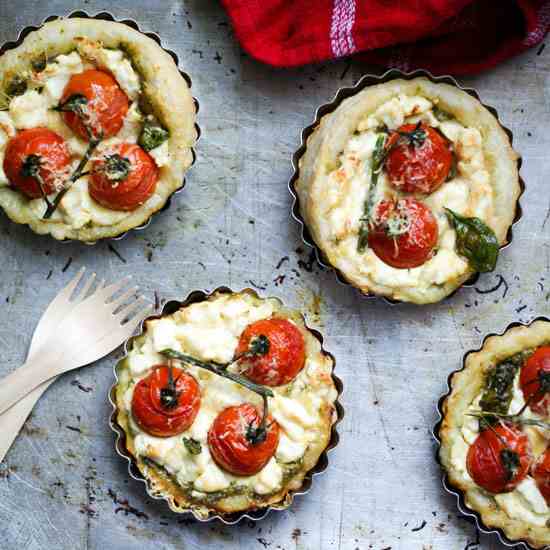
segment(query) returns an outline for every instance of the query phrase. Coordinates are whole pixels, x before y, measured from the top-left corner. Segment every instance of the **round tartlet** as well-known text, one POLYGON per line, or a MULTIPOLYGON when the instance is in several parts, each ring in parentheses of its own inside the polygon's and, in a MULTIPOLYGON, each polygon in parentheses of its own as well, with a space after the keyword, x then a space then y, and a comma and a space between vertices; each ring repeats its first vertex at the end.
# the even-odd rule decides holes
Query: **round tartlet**
MULTIPOLYGON (((122 436, 118 448, 145 481, 150 495, 166 499, 171 509, 177 512, 192 512, 197 519, 204 520, 216 517, 232 523, 244 515, 259 520, 269 508, 284 509, 290 505, 294 494, 308 490, 312 475, 323 470, 327 464, 325 452, 336 444, 337 436, 333 428, 343 414, 337 399, 342 383, 333 375, 334 359, 322 348, 320 335, 307 327, 300 313, 286 308, 275 298, 261 298, 250 288, 237 293, 221 288, 210 294, 194 293, 183 303, 168 302, 161 316, 151 318, 144 323, 143 333, 130 341, 126 356, 116 367, 117 384, 113 387, 112 396, 115 407, 113 428, 122 436), (279 386, 269 385, 274 397, 268 397, 270 423, 278 425, 278 442, 275 452, 261 469, 252 475, 239 475, 229 472, 212 453, 211 436, 215 423, 232 408, 248 403, 260 410, 263 399, 245 387, 211 372, 181 362, 178 366, 195 379, 200 389, 200 405, 190 426, 182 432, 168 437, 156 437, 146 433, 136 420, 137 411, 143 427, 143 415, 136 408, 134 394, 136 386, 153 373, 159 364, 168 364, 166 357, 158 352, 168 348, 191 355, 201 361, 225 364, 233 359, 246 335, 245 329, 273 319, 290 323, 303 341, 305 354, 302 368, 290 381, 279 386)), ((234 364, 229 371, 240 372, 234 364)))
POLYGON ((498 530, 507 542, 515 543, 522 542, 538 549, 550 547, 550 395, 542 386, 533 386, 533 380, 538 380, 531 369, 536 364, 540 369, 538 373, 546 372, 546 385, 550 376, 550 321, 541 318, 528 326, 513 324, 501 335, 492 335, 486 338, 480 350, 468 353, 465 357, 463 369, 452 374, 450 378, 450 391, 440 404, 442 418, 435 432, 440 441, 439 460, 446 474, 446 483, 450 490, 457 491, 468 512, 476 512, 481 530, 498 530), (508 466, 501 452, 514 450, 517 459, 508 466), (544 481, 540 476, 543 461, 546 469, 544 481), (493 449, 489 455, 483 453, 488 449, 493 449))
MULTIPOLYGON (((51 21, 26 35, 21 44, 0 56, 0 206, 14 222, 28 225, 37 234, 49 234, 60 240, 72 239, 87 242, 120 235, 147 222, 153 214, 164 207, 172 194, 184 185, 184 174, 193 162, 193 146, 197 138, 195 104, 187 82, 170 55, 156 41, 126 24, 100 19, 73 17, 51 21), (53 132, 64 142, 60 145, 71 158, 64 168, 48 175, 52 183, 43 192, 52 204, 61 190, 69 188, 55 210, 46 217, 47 203, 41 194, 24 192, 5 172, 11 162, 5 159, 6 150, 17 135, 36 128, 45 128, 53 132), (83 175, 71 184, 69 180, 86 154, 91 139, 68 122, 66 112, 59 112, 60 108, 66 109, 70 88, 78 91, 70 97, 79 96, 86 83, 75 84, 83 73, 92 74, 93 70, 101 72, 100 77, 117 88, 117 101, 89 98, 85 109, 105 109, 108 131, 102 125, 102 118, 88 111, 85 118, 94 136, 102 138, 81 171, 83 175), (112 179, 107 195, 119 194, 123 198, 114 202, 105 200, 105 181, 99 183, 104 187, 94 194, 91 189, 98 162, 118 152, 126 159, 120 149, 122 143, 142 148, 140 161, 149 165, 148 177, 138 183, 136 177, 129 183, 120 176, 112 179), (108 105, 118 106, 117 116, 122 119, 113 121, 108 105)), ((129 165, 131 175, 137 166, 133 160, 129 165)), ((42 166, 46 165, 50 159, 44 153, 42 166)))
MULTIPOLYGON (((449 295, 478 271, 491 269, 477 266, 457 251, 456 232, 446 208, 464 217, 480 219, 493 235, 493 258, 508 241, 508 232, 516 216, 516 205, 522 189, 518 171, 519 157, 512 148, 508 131, 501 126, 496 116, 468 91, 461 89, 448 77, 442 82, 433 81, 426 76, 405 75, 392 79, 396 71, 382 77, 365 77, 353 88, 341 90, 333 102, 319 109, 316 123, 305 131, 307 140, 295 157, 296 172, 290 186, 298 201, 294 212, 305 225, 305 239, 311 238, 321 261, 333 267, 341 278, 366 294, 381 295, 393 300, 422 304, 436 302, 449 295), (375 222, 382 222, 378 207, 383 203, 398 202, 403 199, 418 201, 430 210, 436 222, 437 239, 429 244, 427 252, 419 261, 397 267, 389 264, 375 252, 376 245, 362 236, 373 233, 375 222), (419 158, 411 162, 431 173, 428 184, 415 187, 414 177, 406 179, 398 166, 408 154, 397 155, 389 146, 404 128, 411 133, 420 122, 422 132, 432 132, 439 149, 448 149, 444 159, 436 155, 430 167, 419 158), (381 149, 376 141, 385 137, 381 149), (376 157, 382 151, 382 160, 376 157)), ((410 150, 435 147, 433 139, 422 140, 418 143, 410 142, 410 150)), ((388 238, 393 235, 386 224, 388 238)), ((399 243, 393 239, 396 250, 399 243)))

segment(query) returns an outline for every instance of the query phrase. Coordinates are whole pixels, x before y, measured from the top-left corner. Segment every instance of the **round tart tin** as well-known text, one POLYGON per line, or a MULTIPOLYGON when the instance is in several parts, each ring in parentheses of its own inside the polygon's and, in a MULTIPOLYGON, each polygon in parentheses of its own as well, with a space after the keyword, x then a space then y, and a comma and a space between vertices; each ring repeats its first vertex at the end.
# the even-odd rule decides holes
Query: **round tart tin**
MULTIPOLYGON (((144 483, 146 491, 151 498, 158 500, 165 500, 171 510, 179 514, 185 514, 200 522, 218 520, 227 525, 233 525, 244 519, 255 521, 263 519, 272 510, 284 510, 290 507, 295 496, 304 495, 311 489, 314 477, 323 473, 329 465, 328 453, 338 445, 339 435, 336 427, 344 417, 344 410, 339 398, 343 391, 343 383, 334 373, 336 362, 334 356, 325 350, 323 346, 323 338, 320 332, 307 326, 306 327, 321 344, 321 352, 330 358, 333 364, 332 378, 337 392, 337 397, 335 403, 336 419, 331 428, 331 436, 327 446, 320 456, 316 465, 305 476, 301 487, 288 493, 284 501, 277 505, 272 505, 253 510, 226 514, 212 512, 206 517, 199 516, 193 509, 183 511, 175 507, 170 496, 153 489, 148 481, 141 472, 134 457, 130 453, 126 446, 126 435, 124 429, 117 423, 118 409, 116 398, 116 389, 119 381, 116 364, 114 368, 115 382, 109 391, 109 399, 113 409, 110 419, 110 426, 116 435, 115 449, 119 455, 128 461, 128 471, 131 478, 144 483)), ((150 316, 142 322, 139 333, 127 341, 124 346, 124 356, 120 361, 126 357, 132 345, 133 340, 144 333, 144 326, 147 321, 171 314, 183 307, 205 301, 215 293, 231 294, 235 292, 229 288, 222 286, 210 292, 199 290, 192 291, 184 301, 171 300, 164 305, 160 313, 150 316)), ((248 292, 257 298, 261 298, 256 291, 250 288, 246 288, 238 292, 248 292)))
MULTIPOLYGON (((301 237, 304 244, 314 249, 316 260, 321 267, 333 270, 337 279, 341 284, 355 288, 366 298, 379 298, 376 294, 363 292, 352 284, 340 270, 331 265, 324 253, 315 242, 300 211, 300 206, 298 194, 296 190, 296 184, 300 174, 300 161, 305 152, 308 139, 317 127, 324 116, 336 110, 344 100, 358 93, 367 87, 397 79, 411 80, 418 77, 424 77, 437 84, 441 83, 451 85, 464 91, 479 101, 497 120, 509 138, 511 146, 513 142, 513 133, 501 123, 496 109, 482 102, 476 90, 463 87, 450 75, 435 76, 423 69, 418 69, 408 73, 397 69, 391 69, 380 75, 366 74, 359 79, 355 85, 338 89, 332 101, 321 105, 317 108, 313 123, 304 128, 301 133, 299 147, 292 156, 293 173, 288 184, 289 190, 293 198, 292 209, 292 217, 301 225, 301 237)), ((515 213, 513 221, 507 232, 506 241, 500 248, 501 251, 510 245, 513 239, 513 227, 520 221, 522 214, 520 199, 525 189, 525 184, 520 174, 519 180, 520 192, 515 207, 515 213)), ((471 287, 477 283, 480 273, 474 273, 469 279, 445 298, 451 298, 461 287, 471 287)), ((389 304, 396 304, 405 302, 386 297, 381 297, 389 304)), ((518 154, 517 165, 519 173, 522 163, 522 159, 518 154)))
MULTIPOLYGON (((66 16, 53 15, 45 18, 39 26, 28 26, 23 29, 15 41, 9 41, 0 46, 0 56, 9 50, 14 49, 21 45, 25 38, 32 32, 37 30, 46 23, 62 18, 82 18, 103 20, 110 21, 126 25, 152 39, 166 52, 170 55, 188 86, 191 90, 192 84, 192 80, 188 73, 182 70, 179 65, 179 59, 175 53, 162 45, 161 39, 156 33, 150 32, 145 32, 140 29, 136 21, 130 19, 118 20, 111 14, 105 11, 92 16, 82 10, 77 10, 66 16)), ((170 207, 172 197, 176 194, 182 191, 186 184, 187 174, 196 161, 196 152, 194 146, 191 148, 192 162, 187 170, 179 188, 175 190, 167 200, 162 208, 153 214, 142 224, 113 237, 108 237, 102 240, 108 240, 117 241, 123 239, 129 232, 142 230, 149 226, 153 217, 158 214, 165 211, 170 207)), ((64 239, 57 242, 65 243, 80 242, 87 245, 94 245, 98 241, 76 241, 73 239, 64 239)), ((195 121, 195 147, 201 135, 201 129, 195 121)), ((193 100, 195 108, 195 116, 198 115, 200 106, 197 98, 193 96, 193 100)))
MULTIPOLYGON (((528 327, 537 321, 544 321, 550 323, 550 319, 541 315, 528 323, 514 322, 510 324, 500 333, 492 333, 488 334, 484 337, 480 346, 476 349, 468 351, 463 357, 461 368, 450 373, 447 379, 447 387, 448 391, 438 399, 437 408, 438 420, 433 429, 432 434, 437 443, 437 447, 435 455, 436 462, 439 464, 443 472, 442 483, 444 490, 449 494, 453 495, 456 499, 458 511, 464 516, 472 519, 478 531, 484 534, 495 535, 504 546, 512 548, 523 548, 529 550, 538 550, 525 540, 520 539, 516 540, 512 540, 507 537, 503 530, 499 528, 486 526, 483 521, 479 512, 471 508, 466 504, 463 491, 453 486, 446 471, 441 464, 440 455, 441 441, 440 430, 442 426, 444 415, 443 407, 446 400, 451 394, 452 390, 452 379, 455 374, 462 371, 466 368, 466 360, 469 355, 480 351, 490 337, 503 335, 513 328, 518 327, 528 327)), ((550 546, 546 546, 545 549, 550 550, 550 546)))

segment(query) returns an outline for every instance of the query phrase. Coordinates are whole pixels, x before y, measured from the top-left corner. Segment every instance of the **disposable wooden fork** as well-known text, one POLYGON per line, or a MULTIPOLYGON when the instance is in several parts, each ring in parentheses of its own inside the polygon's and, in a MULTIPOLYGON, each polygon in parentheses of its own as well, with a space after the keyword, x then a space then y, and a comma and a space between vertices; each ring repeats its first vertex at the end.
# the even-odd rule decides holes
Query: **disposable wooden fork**
POLYGON ((91 363, 105 356, 131 336, 137 326, 152 311, 143 298, 136 297, 136 288, 127 289, 127 279, 106 287, 100 285, 91 295, 86 297, 91 281, 86 282, 83 291, 75 301, 71 303, 70 298, 80 279, 72 287, 73 281, 63 292, 63 296, 44 320, 45 324, 51 324, 51 328, 40 328, 39 335, 40 344, 36 352, 30 355, 26 363, 0 381, 0 413, 3 413, 45 382, 65 372, 91 363))

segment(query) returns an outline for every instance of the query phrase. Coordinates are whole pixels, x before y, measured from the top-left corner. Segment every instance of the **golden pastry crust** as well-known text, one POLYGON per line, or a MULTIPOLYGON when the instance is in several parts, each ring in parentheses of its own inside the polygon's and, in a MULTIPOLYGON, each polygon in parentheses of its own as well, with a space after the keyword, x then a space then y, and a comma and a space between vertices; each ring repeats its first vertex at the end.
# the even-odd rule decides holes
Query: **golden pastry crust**
MULTIPOLYGON (((336 398, 337 392, 333 375, 334 359, 322 349, 320 341, 305 324, 303 316, 299 312, 285 308, 277 298, 260 299, 254 291, 248 289, 237 293, 230 293, 232 297, 244 296, 253 303, 271 302, 274 316, 288 319, 295 323, 303 334, 306 346, 306 367, 309 360, 315 361, 319 366, 315 378, 307 378, 316 389, 308 389, 313 393, 317 391, 322 400, 319 410, 319 423, 311 427, 310 432, 315 432, 315 439, 310 441, 300 462, 284 480, 281 489, 263 496, 253 492, 233 495, 216 501, 198 498, 191 498, 174 476, 166 470, 137 452, 131 424, 131 415, 124 397, 128 390, 131 377, 128 356, 119 363, 116 368, 118 381, 115 387, 116 405, 116 422, 125 433, 124 446, 146 480, 150 494, 166 499, 171 509, 181 513, 191 511, 199 518, 204 519, 216 514, 227 516, 232 513, 247 512, 268 508, 285 509, 292 503, 294 493, 302 488, 306 477, 311 476, 311 472, 330 443, 333 426, 337 420, 336 398)), ((150 323, 145 322, 145 332, 133 339, 128 349, 130 353, 134 347, 142 345, 145 340, 150 323)), ((207 297, 205 301, 213 302, 229 295, 225 292, 215 292, 207 297)), ((276 395, 284 395, 293 382, 287 385, 271 388, 276 395)), ((162 317, 175 319, 189 306, 185 306, 174 314, 162 317)))
POLYGON ((466 356, 464 369, 453 373, 450 383, 451 392, 442 405, 443 418, 439 432, 441 443, 439 454, 441 464, 447 473, 449 483, 463 493, 466 505, 480 514, 483 524, 489 528, 500 528, 511 541, 524 540, 539 550, 545 548, 550 544, 550 528, 527 524, 520 520, 510 518, 487 493, 478 487, 471 479, 465 480, 453 466, 451 455, 453 445, 460 435, 460 431, 464 422, 465 412, 472 402, 482 391, 487 370, 511 356, 527 349, 547 344, 550 340, 550 321, 538 320, 528 326, 518 326, 511 328, 501 335, 492 335, 485 340, 481 349, 466 356))
POLYGON ((50 234, 59 239, 71 239, 90 242, 109 237, 114 237, 143 224, 156 212, 164 206, 172 194, 183 185, 185 173, 193 161, 192 148, 196 140, 195 120, 196 116, 194 101, 186 81, 180 73, 171 56, 152 39, 124 24, 110 21, 80 18, 57 19, 44 24, 41 28, 30 33, 18 47, 3 54, 0 60, 0 89, 4 89, 14 77, 31 69, 33 60, 53 57, 73 51, 79 42, 88 41, 96 42, 107 48, 122 49, 129 57, 141 80, 142 87, 140 100, 144 100, 158 119, 170 133, 169 146, 171 162, 160 168, 159 184, 156 193, 160 198, 152 205, 144 204, 122 220, 112 225, 84 227, 77 229, 67 226, 65 231, 59 229, 60 224, 36 218, 20 207, 28 200, 20 193, 8 187, 0 188, 0 205, 14 222, 29 225, 34 232, 41 234, 50 234))
POLYGON ((457 278, 432 284, 426 289, 391 287, 378 282, 355 266, 348 255, 344 254, 337 244, 328 238, 324 226, 327 222, 323 211, 327 188, 327 176, 338 167, 340 155, 366 116, 375 112, 377 108, 401 94, 424 97, 452 115, 465 127, 477 129, 481 133, 484 157, 493 192, 494 214, 489 224, 495 233, 501 246, 506 244, 508 230, 514 221, 517 201, 521 192, 518 168, 518 155, 512 148, 507 134, 494 115, 476 99, 458 87, 443 83, 435 83, 424 77, 418 77, 410 80, 398 79, 370 86, 342 101, 334 111, 323 116, 307 141, 305 151, 299 161, 299 174, 295 186, 299 201, 300 212, 311 235, 327 262, 337 270, 343 278, 366 294, 376 294, 399 300, 422 304, 437 302, 450 294, 472 276, 473 272, 470 268, 457 278))

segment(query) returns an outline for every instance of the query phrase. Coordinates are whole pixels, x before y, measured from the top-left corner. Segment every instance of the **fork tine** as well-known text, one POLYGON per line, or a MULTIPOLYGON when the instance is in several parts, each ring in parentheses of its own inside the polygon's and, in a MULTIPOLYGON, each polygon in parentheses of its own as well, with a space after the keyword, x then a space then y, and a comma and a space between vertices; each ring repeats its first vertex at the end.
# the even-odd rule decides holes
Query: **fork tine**
POLYGON ((133 301, 129 304, 124 306, 116 315, 117 319, 121 321, 131 322, 133 320, 138 317, 146 311, 151 311, 152 307, 150 303, 143 296, 139 296, 133 301), (138 312, 137 310, 139 306, 140 310, 138 312))
POLYGON ((74 302, 78 303, 85 299, 92 285, 96 278, 96 274, 94 271, 89 277, 88 279, 84 284, 81 290, 78 294, 74 300, 74 302))
POLYGON ((115 294, 122 289, 128 284, 131 279, 131 276, 127 276, 122 279, 116 283, 106 286, 97 290, 95 294, 94 293, 95 297, 101 297, 106 302, 115 294))
POLYGON ((86 269, 85 267, 82 267, 77 273, 76 275, 62 291, 58 293, 54 299, 51 303, 57 302, 63 300, 68 302, 82 278, 83 275, 86 269))
POLYGON ((139 288, 138 286, 135 286, 125 291, 117 298, 107 304, 113 311, 127 300, 138 292, 139 288))

